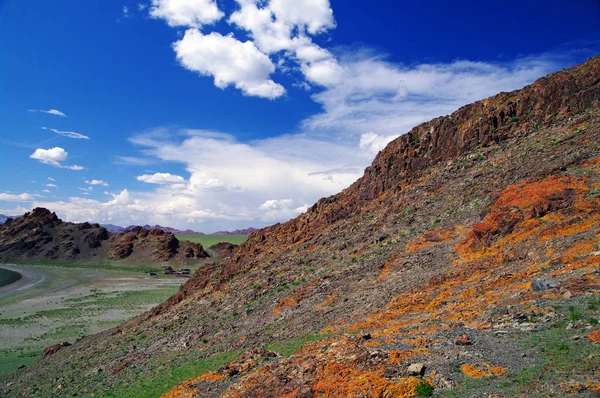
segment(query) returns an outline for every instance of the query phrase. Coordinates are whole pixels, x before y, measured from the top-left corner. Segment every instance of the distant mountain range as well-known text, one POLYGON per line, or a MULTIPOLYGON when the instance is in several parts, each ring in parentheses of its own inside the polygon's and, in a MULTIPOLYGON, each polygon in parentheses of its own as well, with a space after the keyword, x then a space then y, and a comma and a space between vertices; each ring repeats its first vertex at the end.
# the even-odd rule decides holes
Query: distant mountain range
MULTIPOLYGON (((165 232, 170 232, 174 234, 197 235, 204 235, 204 233, 197 232, 192 230, 181 230, 169 227, 165 227, 160 225, 156 225, 152 226, 148 225, 144 225, 143 228, 149 230, 162 230, 165 232)), ((132 225, 125 227, 120 226, 111 224, 101 224, 101 226, 105 228, 110 232, 121 232, 130 231, 137 227, 136 225, 132 225)))
MULTIPOLYGON (((176 235, 206 235, 206 234, 188 229, 186 230, 181 230, 174 228, 157 225, 152 226, 148 225, 145 225, 141 227, 148 230, 161 230, 165 232, 170 232, 176 235)), ((246 229, 240 229, 232 231, 220 231, 208 235, 249 235, 259 229, 250 227, 246 229)), ((102 227, 106 228, 109 232, 120 233, 132 230, 139 226, 133 225, 126 227, 124 227, 112 224, 101 224, 102 227)), ((0 213, 0 225, 4 224, 8 218, 17 218, 21 216, 7 216, 0 213)))
MULTIPOLYGON (((185 230, 181 230, 174 228, 157 225, 152 226, 148 225, 145 225, 141 227, 148 230, 162 230, 165 232, 170 232, 176 235, 208 235, 202 232, 197 232, 189 229, 185 230)), ((233 231, 221 231, 210 234, 209 235, 248 235, 258 230, 257 228, 251 228, 235 230, 233 231)), ((122 227, 117 225, 109 224, 101 224, 101 226, 105 228, 110 232, 118 232, 118 233, 132 230, 139 226, 131 225, 127 227, 122 227)))
POLYGON ((8 218, 16 218, 16 216, 8 216, 1 214, 0 215, 0 225, 4 224, 8 218))

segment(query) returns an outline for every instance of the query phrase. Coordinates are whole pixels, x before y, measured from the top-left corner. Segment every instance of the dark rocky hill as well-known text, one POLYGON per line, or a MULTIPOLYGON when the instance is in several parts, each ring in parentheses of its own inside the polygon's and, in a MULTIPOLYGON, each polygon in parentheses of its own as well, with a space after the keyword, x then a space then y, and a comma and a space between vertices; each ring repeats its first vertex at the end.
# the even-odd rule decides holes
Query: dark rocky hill
POLYGON ((62 260, 71 261, 126 260, 133 263, 186 262, 196 259, 208 257, 201 245, 188 242, 179 242, 173 234, 159 229, 149 230, 139 227, 123 233, 111 233, 105 228, 97 224, 82 223, 78 224, 63 222, 55 214, 44 208, 37 208, 22 216, 7 220, 0 228, 0 261, 23 260, 62 260))
POLYGON ((7 396, 103 396, 230 397, 404 397, 444 392, 451 396, 597 396, 600 364, 600 246, 600 56, 579 66, 550 75, 521 90, 497 95, 421 125, 389 144, 377 157, 361 179, 339 194, 322 200, 294 220, 257 231, 229 257, 202 268, 169 301, 114 329, 83 339, 14 374, 2 387, 7 396))

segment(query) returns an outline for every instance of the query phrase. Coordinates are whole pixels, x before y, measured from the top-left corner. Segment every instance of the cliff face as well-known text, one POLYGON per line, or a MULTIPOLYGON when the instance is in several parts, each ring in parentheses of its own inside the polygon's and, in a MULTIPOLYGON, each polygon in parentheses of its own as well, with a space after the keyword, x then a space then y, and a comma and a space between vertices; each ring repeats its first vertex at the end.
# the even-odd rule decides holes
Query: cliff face
POLYGON ((6 393, 26 396, 43 389, 49 393, 129 396, 151 387, 167 396, 292 397, 325 396, 413 396, 431 389, 456 389, 459 397, 483 394, 552 396, 577 391, 592 396, 597 389, 598 350, 597 321, 600 286, 600 109, 600 57, 593 58, 583 65, 548 76, 521 90, 498 95, 419 126, 386 146, 358 181, 338 195, 322 199, 298 218, 253 233, 230 258, 200 269, 171 300, 114 330, 91 336, 14 375, 6 393), (484 379, 476 383, 465 383, 465 379, 484 379))
POLYGON ((189 242, 179 242, 172 233, 159 230, 149 230, 139 227, 123 233, 109 233, 106 229, 97 224, 82 223, 78 224, 64 222, 48 210, 43 208, 37 208, 22 216, 9 220, 0 227, 0 261, 23 260, 55 260, 78 261, 127 260, 131 262, 167 262, 171 261, 184 262, 209 257, 201 245, 189 242))

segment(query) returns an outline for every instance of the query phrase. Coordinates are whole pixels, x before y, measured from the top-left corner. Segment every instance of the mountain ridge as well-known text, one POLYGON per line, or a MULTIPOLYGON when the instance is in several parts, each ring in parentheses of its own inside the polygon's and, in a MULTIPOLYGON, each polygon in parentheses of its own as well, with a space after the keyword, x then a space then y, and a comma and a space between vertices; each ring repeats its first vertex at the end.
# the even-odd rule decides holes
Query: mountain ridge
POLYGON ((173 376, 156 390, 168 397, 191 396, 268 397, 283 396, 413 396, 426 385, 440 390, 469 388, 465 380, 483 379, 476 392, 493 393, 507 383, 523 395, 553 395, 575 390, 590 395, 600 387, 594 379, 599 356, 588 358, 589 351, 597 352, 596 326, 589 330, 580 316, 568 330, 564 327, 569 320, 567 306, 584 312, 584 303, 600 293, 600 255, 596 244, 600 235, 600 57, 596 56, 580 66, 552 74, 521 90, 496 95, 420 125, 387 145, 377 156, 362 178, 337 195, 321 199, 298 218, 253 232, 231 258, 200 268, 176 295, 158 307, 113 330, 90 336, 15 374, 5 392, 22 396, 42 391, 111 394, 126 396, 146 390, 151 380, 173 376), (559 348, 522 344, 520 334, 543 341, 558 330, 572 361, 566 370, 552 362, 550 355, 559 348), (217 361, 225 351, 239 358, 180 378, 175 370, 191 368, 200 361, 217 361), (536 280, 547 281, 548 289, 533 289, 536 280), (531 380, 524 377, 541 368, 548 369, 531 380), (72 365, 71 382, 60 371, 72 365), (107 354, 119 348, 117 356, 107 354))

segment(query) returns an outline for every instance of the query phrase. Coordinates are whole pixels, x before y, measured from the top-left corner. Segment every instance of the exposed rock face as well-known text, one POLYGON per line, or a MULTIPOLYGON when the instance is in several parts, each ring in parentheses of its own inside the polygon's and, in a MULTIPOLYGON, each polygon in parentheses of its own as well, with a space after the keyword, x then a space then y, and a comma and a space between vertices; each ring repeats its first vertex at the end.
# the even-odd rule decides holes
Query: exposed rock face
POLYGON ((271 358, 241 374, 205 372, 172 390, 169 396, 288 397, 329 396, 415 396, 418 390, 454 388, 466 378, 495 377, 515 388, 509 395, 559 395, 570 382, 590 392, 598 390, 595 358, 587 358, 598 333, 578 341, 590 366, 577 373, 553 371, 545 353, 525 349, 517 338, 551 326, 534 324, 534 320, 558 318, 557 299, 586 301, 585 295, 600 292, 600 254, 596 245, 600 236, 600 56, 578 67, 553 74, 520 91, 499 94, 422 125, 387 145, 361 179, 338 195, 322 199, 299 218, 255 232, 229 259, 199 269, 177 294, 162 305, 111 332, 90 337, 15 375, 7 394, 26 396, 32 388, 55 385, 67 363, 86 364, 72 374, 79 384, 64 392, 84 395, 102 391, 114 396, 140 380, 160 379, 174 368, 215 360, 225 351, 253 359, 252 350, 274 342, 285 350, 308 340, 287 359, 271 358), (514 375, 526 370, 541 369, 552 376, 542 382, 516 386, 514 375), (560 283, 553 289, 537 291, 530 288, 533 280, 554 278, 560 283), (102 365, 114 367, 128 363, 117 375, 98 375, 88 371, 102 365), (423 377, 409 375, 409 365, 419 363, 425 365, 423 377), (456 337, 465 333, 475 344, 456 345, 456 337), (118 349, 124 353, 117 357, 97 354, 118 349))
POLYGON ((181 244, 173 234, 159 229, 147 230, 139 226, 123 233, 109 233, 105 228, 96 224, 84 223, 78 224, 62 222, 55 214, 44 208, 37 208, 23 216, 13 219, 8 219, 6 223, 0 227, 0 260, 5 261, 18 259, 33 260, 74 260, 81 261, 95 259, 123 260, 145 262, 186 262, 209 257, 200 244, 185 242, 181 244))
POLYGON ((0 260, 21 259, 61 259, 70 260, 91 257, 101 252, 101 247, 109 238, 108 231, 97 224, 80 224, 64 223, 55 214, 43 208, 37 208, 23 216, 15 219, 8 219, 6 223, 0 227, 0 260))
POLYGON ((68 342, 61 342, 63 343, 56 344, 45 348, 41 356, 41 359, 45 359, 53 355, 60 350, 65 347, 71 346, 72 345, 68 342))
POLYGON ((224 257, 229 257, 234 254, 239 245, 235 245, 230 243, 225 242, 221 242, 208 248, 218 253, 220 257, 226 258, 224 257))

